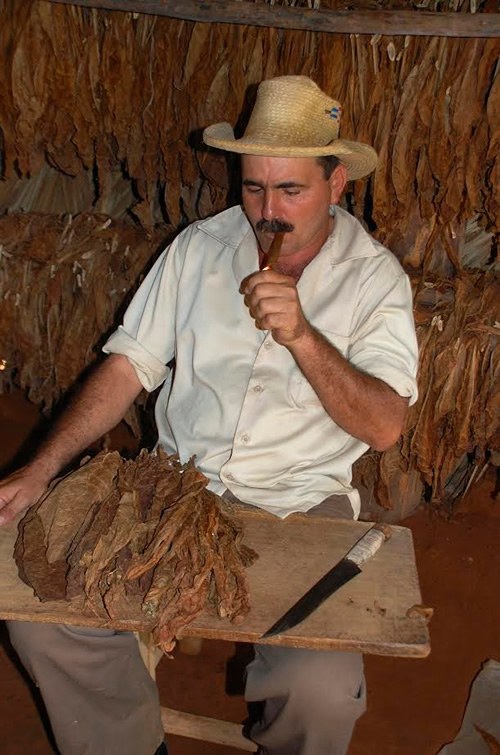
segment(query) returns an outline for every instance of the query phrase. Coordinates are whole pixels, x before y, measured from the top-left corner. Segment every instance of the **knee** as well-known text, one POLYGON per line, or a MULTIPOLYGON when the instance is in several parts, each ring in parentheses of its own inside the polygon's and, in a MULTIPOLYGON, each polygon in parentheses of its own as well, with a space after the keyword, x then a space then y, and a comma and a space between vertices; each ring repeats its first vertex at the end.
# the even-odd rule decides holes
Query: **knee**
POLYGON ((38 669, 48 665, 57 666, 77 661, 87 648, 92 655, 96 654, 95 647, 119 634, 113 630, 94 628, 76 627, 52 623, 46 623, 15 621, 8 621, 7 626, 11 644, 28 672, 36 682, 38 669))
POLYGON ((51 647, 57 646, 59 625, 19 621, 7 621, 6 623, 10 641, 13 648, 31 677, 36 681, 36 676, 37 658, 44 657, 47 653, 47 649, 51 647))
POLYGON ((305 706, 320 717, 329 716, 351 717, 356 718, 366 710, 366 690, 364 678, 362 655, 358 653, 306 651, 299 655, 292 663, 289 681, 289 694, 298 706, 305 706))

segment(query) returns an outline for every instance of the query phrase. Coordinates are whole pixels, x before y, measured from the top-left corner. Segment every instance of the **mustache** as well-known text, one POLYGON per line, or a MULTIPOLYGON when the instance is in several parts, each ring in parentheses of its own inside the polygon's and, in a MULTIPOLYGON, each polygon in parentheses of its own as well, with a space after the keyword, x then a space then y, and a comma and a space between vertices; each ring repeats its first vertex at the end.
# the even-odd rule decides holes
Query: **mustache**
POLYGON ((256 230, 260 232, 276 233, 281 232, 291 232, 295 229, 293 225, 284 221, 277 219, 272 219, 270 222, 262 218, 256 224, 256 230))

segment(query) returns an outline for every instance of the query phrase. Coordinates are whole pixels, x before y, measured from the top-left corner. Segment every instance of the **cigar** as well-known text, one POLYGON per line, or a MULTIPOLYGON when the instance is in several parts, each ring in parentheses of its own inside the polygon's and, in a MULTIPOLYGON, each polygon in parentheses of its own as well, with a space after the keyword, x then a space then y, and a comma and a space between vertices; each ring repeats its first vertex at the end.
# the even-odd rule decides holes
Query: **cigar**
POLYGON ((272 269, 273 265, 277 262, 280 254, 283 241, 285 233, 281 231, 275 234, 268 252, 265 259, 265 265, 261 270, 267 270, 272 269))

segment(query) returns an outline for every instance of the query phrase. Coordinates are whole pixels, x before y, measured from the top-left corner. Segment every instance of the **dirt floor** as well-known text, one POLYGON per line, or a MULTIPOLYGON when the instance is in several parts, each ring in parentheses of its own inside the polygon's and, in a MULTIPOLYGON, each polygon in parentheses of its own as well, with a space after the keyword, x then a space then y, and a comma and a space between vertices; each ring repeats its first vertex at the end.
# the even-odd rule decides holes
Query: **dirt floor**
MULTIPOLYGON (((444 743, 453 739, 460 725, 471 682, 487 658, 500 659, 500 604, 498 590, 500 571, 500 500, 495 470, 491 468, 457 505, 451 520, 423 509, 402 523, 413 531, 424 604, 435 609, 430 625, 432 652, 428 659, 411 660, 371 656, 365 658, 369 700, 368 710, 356 728, 349 755, 434 755, 444 743)), ((158 681, 162 704, 182 710, 237 722, 246 718, 246 708, 241 697, 238 671, 245 648, 230 643, 205 641, 200 655, 195 657, 178 654, 173 660, 163 659, 158 667, 158 681)), ((32 691, 12 656, 3 626, 0 621, 0 755, 50 755, 54 753, 32 691)), ((0 423, 1 429, 0 466, 5 470, 24 458, 40 420, 37 410, 18 393, 0 397, 0 423)), ((170 736, 169 755, 237 755, 243 751, 170 736)), ((114 444, 128 441, 124 433, 113 436, 114 444)))

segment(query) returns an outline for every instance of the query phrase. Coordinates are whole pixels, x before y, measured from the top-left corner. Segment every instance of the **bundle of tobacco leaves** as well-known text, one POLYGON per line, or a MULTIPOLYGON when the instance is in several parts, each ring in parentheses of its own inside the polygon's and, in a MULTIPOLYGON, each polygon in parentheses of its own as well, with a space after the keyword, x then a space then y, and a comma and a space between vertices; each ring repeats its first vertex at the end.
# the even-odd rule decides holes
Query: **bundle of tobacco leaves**
POLYGON ((409 410, 400 442, 382 454, 371 451, 355 463, 353 479, 356 486, 365 488, 385 510, 394 509, 403 515, 410 513, 420 504, 426 484, 426 496, 432 506, 450 508, 480 472, 490 454, 498 453, 500 446, 500 280, 494 271, 465 271, 452 281, 414 278, 414 314, 419 345, 418 400, 409 410))
POLYGON ((28 511, 20 523, 15 549, 15 557, 21 577, 41 600, 71 600, 73 605, 106 620, 139 621, 141 626, 152 630, 156 642, 166 653, 173 649, 177 633, 208 607, 232 621, 241 621, 250 609, 245 569, 258 555, 243 543, 243 529, 221 498, 206 489, 207 480, 191 462, 182 466, 177 458, 160 450, 152 455, 143 449, 135 460, 124 460, 118 452, 101 453, 67 476, 57 481, 45 497, 28 511))
MULTIPOLYGON (((160 218, 176 227, 225 208, 232 188, 225 154, 199 149, 199 132, 222 119, 244 128, 258 81, 285 73, 309 75, 327 92, 342 103, 341 136, 374 145, 381 158, 377 170, 368 181, 356 181, 351 209, 365 221, 371 212, 380 239, 409 266, 449 275, 457 255, 463 222, 480 212, 483 226, 497 233, 500 228, 499 200, 500 82, 497 39, 407 35, 375 34, 341 34, 224 23, 198 23, 150 14, 100 10, 53 2, 0 1, 0 121, 2 125, 2 179, 14 182, 6 202, 17 203, 17 179, 37 178, 48 164, 70 179, 86 174, 79 211, 95 204, 101 212, 115 200, 114 172, 122 167, 130 180, 131 212, 147 228, 153 229, 160 218)), ((424 14, 435 8, 463 14, 469 5, 478 14, 493 7, 496 0, 351 0, 349 7, 381 9, 418 6, 424 14)), ((311 0, 266 0, 269 4, 311 6, 311 0)), ((345 7, 345 0, 321 0, 322 9, 345 7)), ((60 196, 54 196, 51 212, 64 212, 60 196)), ((47 208, 47 180, 41 181, 39 192, 47 208)), ((251 12, 254 4, 240 1, 241 14, 251 12)))
POLYGON ((35 213, 0 216, 0 340, 1 348, 0 359, 5 361, 5 368, 0 373, 0 393, 15 382, 26 390, 29 400, 49 410, 72 387, 81 375, 95 360, 100 351, 105 336, 111 332, 120 320, 119 313, 165 242, 166 228, 157 228, 146 234, 128 221, 116 221, 107 216, 88 213, 66 217, 35 213))

